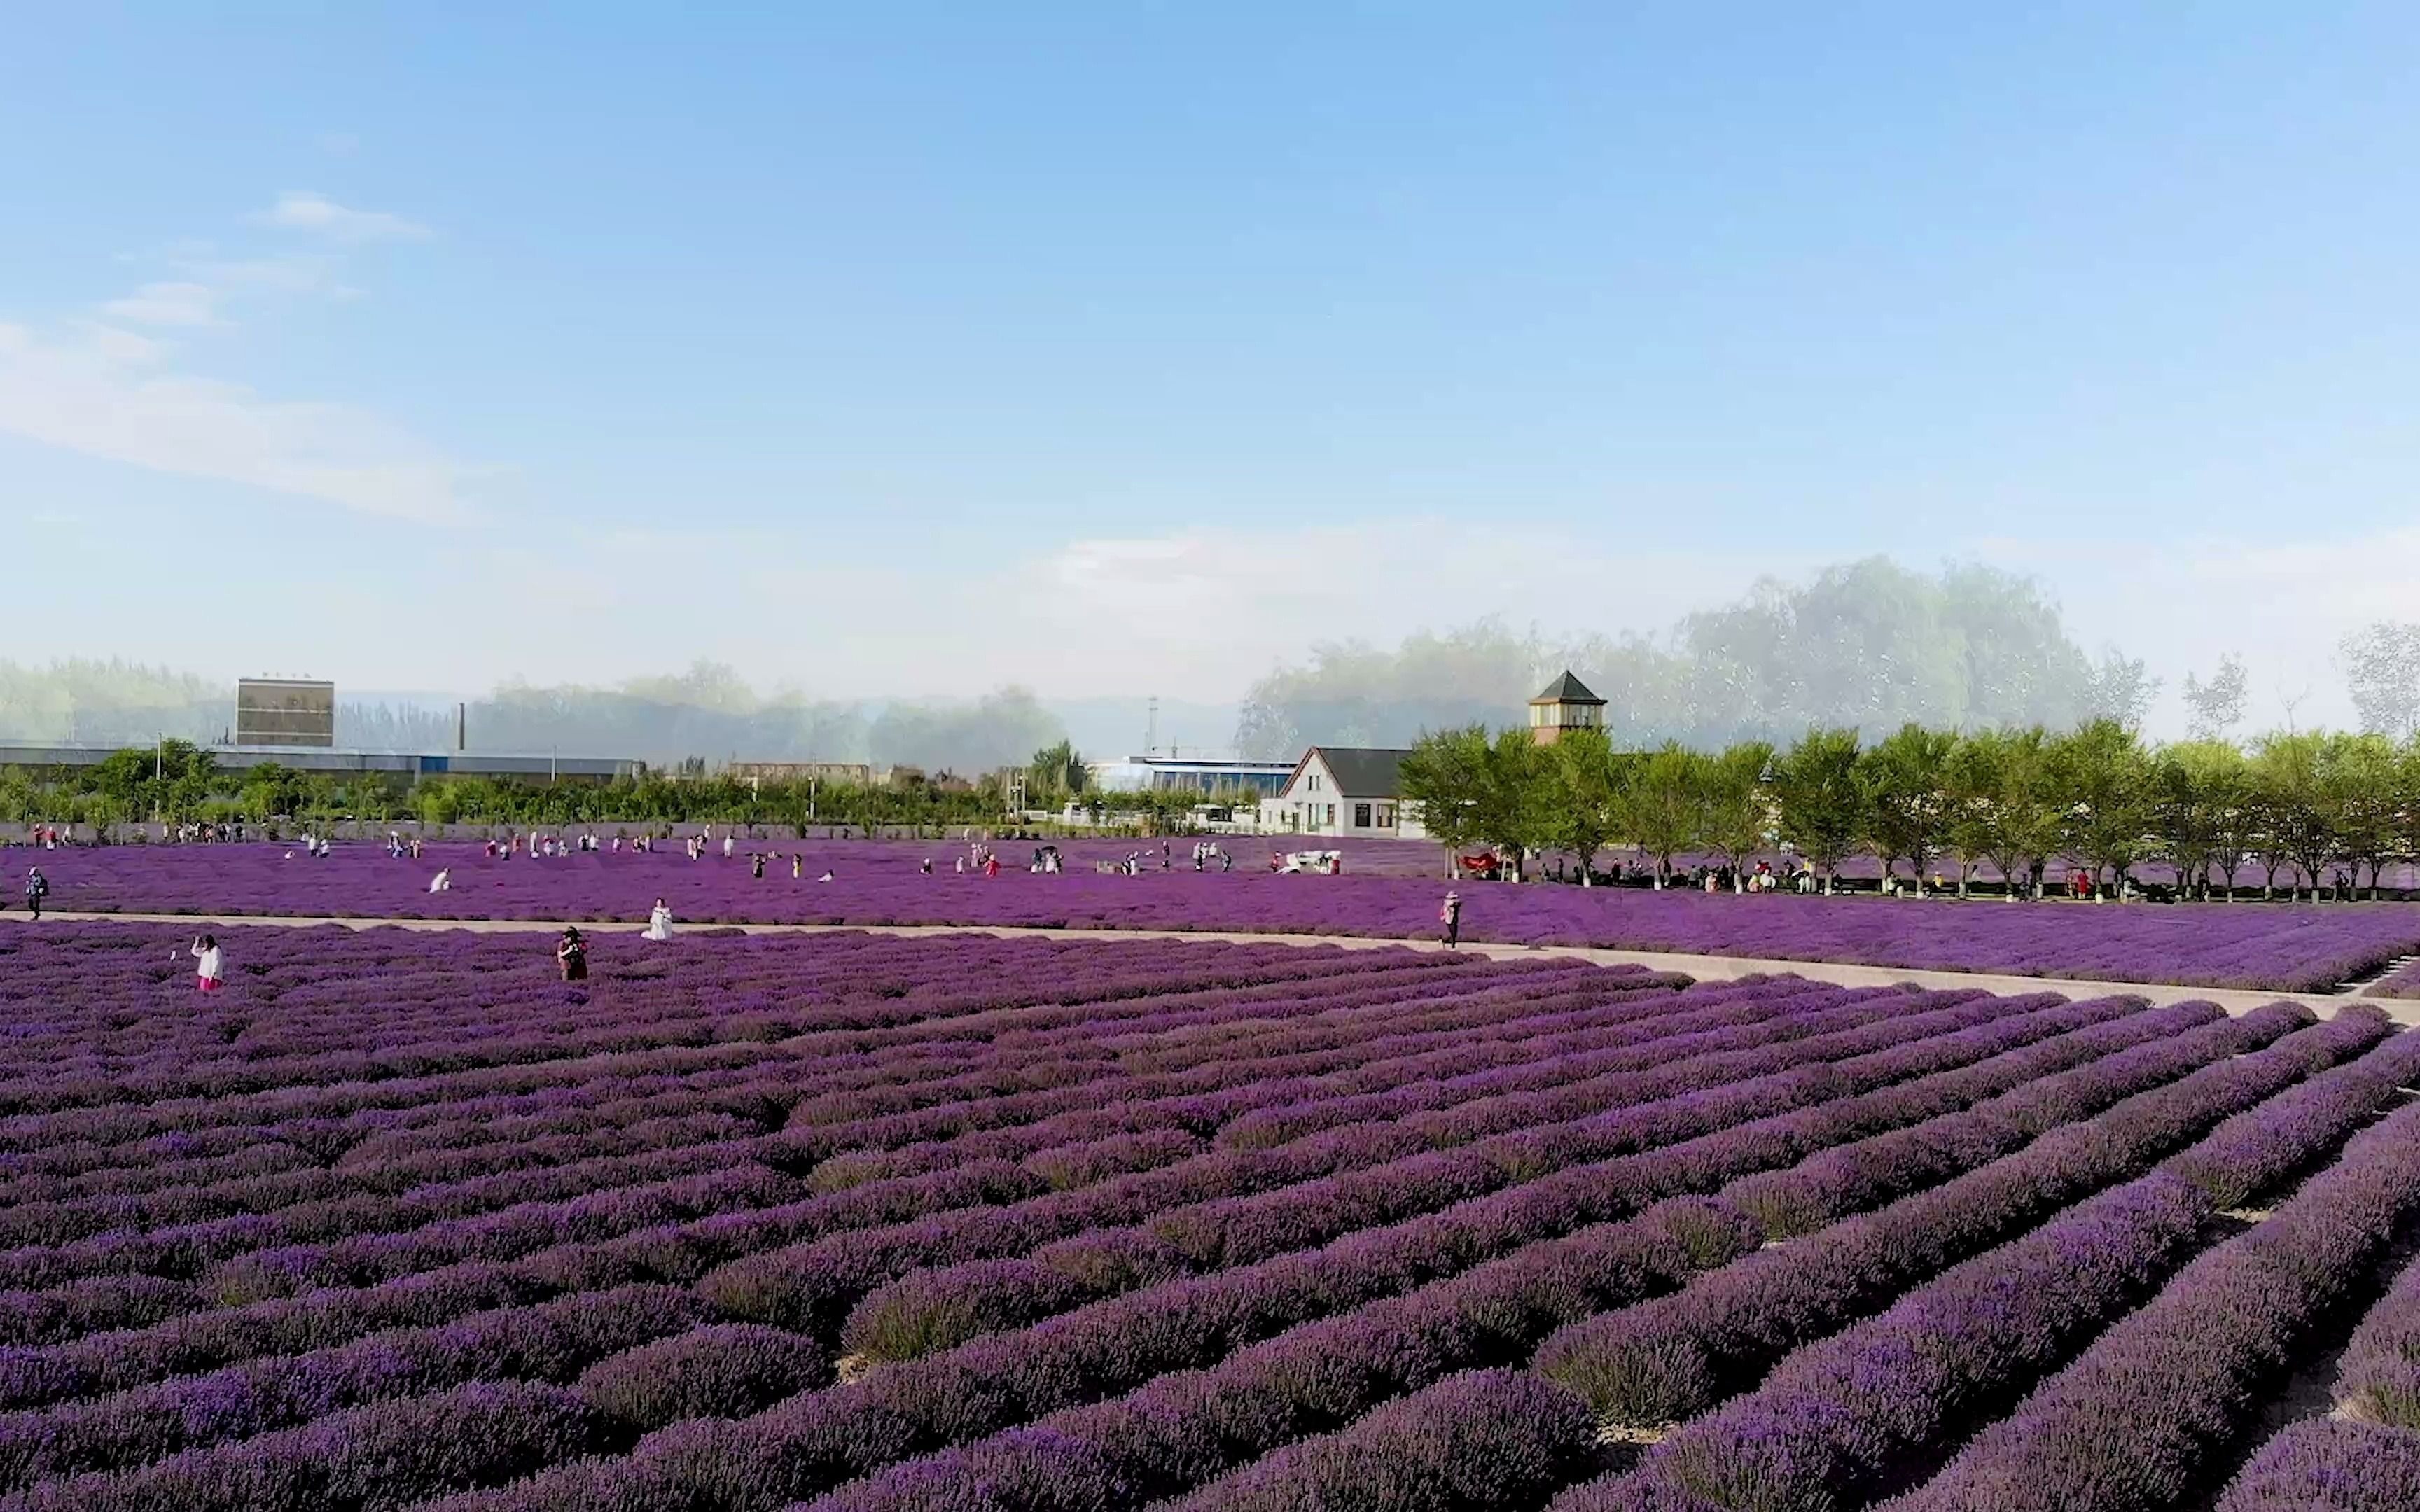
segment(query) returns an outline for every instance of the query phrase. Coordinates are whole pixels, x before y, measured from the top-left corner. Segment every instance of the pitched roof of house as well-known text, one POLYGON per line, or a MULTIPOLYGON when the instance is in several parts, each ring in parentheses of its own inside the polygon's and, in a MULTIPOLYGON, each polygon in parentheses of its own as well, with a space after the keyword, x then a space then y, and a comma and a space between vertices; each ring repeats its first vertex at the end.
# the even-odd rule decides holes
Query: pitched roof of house
POLYGON ((1400 794, 1400 763, 1410 753, 1407 749, 1332 747, 1313 747, 1306 751, 1286 786, 1290 790, 1312 756, 1318 756, 1335 781, 1339 797, 1395 799, 1400 794))
POLYGON ((1606 701, 1596 696, 1567 669, 1530 702, 1534 703, 1552 703, 1556 702, 1603 704, 1606 701))

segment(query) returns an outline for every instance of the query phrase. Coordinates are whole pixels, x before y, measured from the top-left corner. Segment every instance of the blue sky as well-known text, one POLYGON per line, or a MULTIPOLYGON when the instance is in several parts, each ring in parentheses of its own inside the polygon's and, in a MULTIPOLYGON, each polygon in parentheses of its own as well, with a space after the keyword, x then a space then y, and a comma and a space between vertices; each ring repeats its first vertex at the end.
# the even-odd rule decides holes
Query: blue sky
POLYGON ((2338 697, 2327 648, 2359 618, 2420 611, 2414 286, 2420 12, 2407 6, 895 5, 734 8, 402 7, 56 7, 14 17, 0 76, 0 512, 14 548, 8 656, 116 654, 218 672, 308 670, 356 687, 476 689, 505 676, 605 679, 709 656, 817 694, 970 693, 1013 678, 1059 696, 1148 691, 1220 701, 1313 639, 1393 636, 1489 611, 1550 629, 1652 629, 1753 579, 1880 549, 1919 565, 1972 557, 2042 576, 2087 640, 2127 645, 2171 678, 2236 649, 2254 665, 2257 718, 2304 687, 2304 718, 2338 697))

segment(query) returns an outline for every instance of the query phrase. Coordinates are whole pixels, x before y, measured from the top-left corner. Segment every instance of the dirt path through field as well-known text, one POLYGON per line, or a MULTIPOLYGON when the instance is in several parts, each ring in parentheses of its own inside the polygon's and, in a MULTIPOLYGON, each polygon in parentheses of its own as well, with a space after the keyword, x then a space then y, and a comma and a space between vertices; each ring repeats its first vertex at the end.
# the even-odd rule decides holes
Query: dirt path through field
MULTIPOLYGON (((1813 962, 1572 947, 1466 943, 1464 951, 1499 959, 1548 955, 1581 959, 1602 964, 1635 964, 1710 981, 1782 972, 1843 986, 1865 986, 1909 982, 1929 988, 1977 988, 2001 995, 2056 992, 2077 999, 2118 995, 2138 995, 2155 1004, 2206 999, 2237 1015, 2278 999, 2304 1002, 2324 1016, 2352 1001, 2369 1002, 2400 1024, 2420 1025, 2420 1001, 2033 977, 1813 962)), ((770 934, 858 932, 911 936, 970 933, 1096 939, 1205 939, 1365 949, 1441 949, 1435 939, 1394 939, 1304 933, 1127 929, 1042 928, 987 925, 837 925, 765 923, 686 926, 770 934)), ((170 923, 189 928, 306 927, 333 925, 357 929, 389 927, 426 931, 464 930, 487 933, 552 933, 562 923, 549 920, 462 920, 257 916, 53 913, 44 919, 170 923)), ((636 934, 643 925, 582 923, 591 935, 636 934)), ((33 928, 22 913, 0 914, 0 923, 33 928)))

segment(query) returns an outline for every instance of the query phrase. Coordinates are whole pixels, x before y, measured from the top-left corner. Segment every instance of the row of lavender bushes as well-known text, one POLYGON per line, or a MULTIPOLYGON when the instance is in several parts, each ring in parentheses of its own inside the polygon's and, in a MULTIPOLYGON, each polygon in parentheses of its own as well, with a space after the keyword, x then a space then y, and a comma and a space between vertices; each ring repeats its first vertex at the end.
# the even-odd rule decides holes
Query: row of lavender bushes
MULTIPOLYGON (((921 872, 914 851, 841 846, 801 853, 800 881, 783 865, 757 880, 747 865, 663 855, 488 860, 475 850, 400 862, 353 850, 318 861, 249 846, 78 853, 55 862, 54 907, 132 912, 643 921, 659 896, 685 921, 888 925, 948 924, 1251 932, 1415 938, 1435 933, 1440 884, 1402 876, 1150 873, 1140 877, 1011 872, 996 877, 921 872), (452 890, 431 895, 427 886, 441 864, 450 867, 452 890)), ((2420 950, 2420 904, 2231 907, 1979 907, 1937 901, 1880 907, 1870 900, 1781 896, 1740 898, 1675 891, 1472 886, 1465 888, 1464 935, 1473 941, 1571 946, 2287 991, 2321 991, 2420 950)))
MULTIPOLYGON (((1711 1189, 1738 1175, 1949 1111, 2037 1076, 2077 1046, 2050 1050, 2045 1032, 2092 1033, 2067 1010, 2042 1010, 1916 1041, 1829 1069, 1817 1080, 1833 1084, 1845 1069, 1874 1090, 1807 1100, 1803 1074, 1696 1095, 1718 1122, 1693 1140, 1534 1182, 1534 1189, 1462 1202, 1429 1219, 1354 1234, 1310 1254, 1291 1252, 1223 1275, 1163 1285, 870 1375, 860 1386, 805 1396, 742 1424, 679 1426, 648 1438, 630 1458, 569 1468, 465 1505, 532 1508, 628 1504, 706 1495, 703 1506, 768 1508, 931 1444, 1001 1431, 1034 1417, 1228 1357, 1252 1364, 1251 1342, 1342 1309, 1346 1329, 1390 1290, 1450 1259, 1444 1276, 1469 1267, 1471 1235, 1506 1223, 1549 1221, 1557 1230, 1618 1221, 1666 1193, 1711 1189)), ((1536 1241, 1471 1273, 1466 1304, 1532 1294, 1531 1305, 1614 1304, 1652 1291, 1673 1265, 1604 1269, 1622 1252, 1683 1257, 1692 1250, 1636 1229, 1610 1241, 1576 1233, 1567 1245, 1536 1241)), ((1702 1261, 1735 1255, 1745 1235, 1688 1211, 1652 1221, 1683 1224, 1702 1261)), ((2308 1015, 2288 1011, 2243 1032, 2255 1045, 2308 1015)), ((2213 1041, 2203 1055, 2227 1053, 2213 1041)))

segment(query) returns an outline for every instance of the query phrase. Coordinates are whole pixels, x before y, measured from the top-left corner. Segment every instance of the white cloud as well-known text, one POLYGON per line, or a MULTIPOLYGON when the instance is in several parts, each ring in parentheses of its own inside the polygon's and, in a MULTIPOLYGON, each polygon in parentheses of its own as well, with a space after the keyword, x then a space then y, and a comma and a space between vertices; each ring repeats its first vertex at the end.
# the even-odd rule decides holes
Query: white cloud
MULTIPOLYGON (((347 405, 275 399, 242 385, 177 369, 174 347, 125 326, 192 328, 224 325, 220 307, 232 299, 278 294, 352 298, 341 281, 340 253, 289 252, 261 256, 223 255, 212 243, 186 239, 152 255, 181 276, 147 285, 99 308, 109 321, 66 316, 52 332, 0 323, 0 432, 170 474, 221 480, 330 502, 363 514, 426 522, 458 522, 468 517, 461 493, 465 471, 428 446, 366 411, 347 405)), ((425 228, 396 216, 350 209, 311 193, 287 193, 261 219, 345 243, 427 235, 425 228)))
POLYGON ((427 239, 432 234, 427 226, 392 213, 351 209, 315 193, 291 191, 281 194, 273 207, 257 217, 267 224, 286 228, 310 231, 342 242, 427 239))
POLYGON ((187 262, 179 270, 192 278, 219 288, 279 293, 341 295, 337 262, 330 257, 307 253, 250 258, 187 262))
POLYGON ((206 285, 194 282, 162 282, 144 285, 134 294, 102 304, 102 312, 116 318, 147 324, 187 327, 208 326, 219 323, 217 309, 219 291, 206 285))
POLYGON ((75 328, 97 356, 110 363, 124 365, 142 365, 162 362, 174 348, 170 344, 99 322, 77 322, 75 328))
POLYGON ((227 481, 330 502, 365 514, 436 523, 458 522, 468 515, 459 494, 461 470, 379 418, 344 405, 271 400, 244 386, 163 370, 156 365, 166 351, 160 344, 101 325, 79 327, 69 340, 45 340, 23 326, 0 325, 0 432, 164 472, 227 481))

